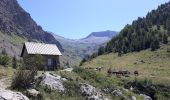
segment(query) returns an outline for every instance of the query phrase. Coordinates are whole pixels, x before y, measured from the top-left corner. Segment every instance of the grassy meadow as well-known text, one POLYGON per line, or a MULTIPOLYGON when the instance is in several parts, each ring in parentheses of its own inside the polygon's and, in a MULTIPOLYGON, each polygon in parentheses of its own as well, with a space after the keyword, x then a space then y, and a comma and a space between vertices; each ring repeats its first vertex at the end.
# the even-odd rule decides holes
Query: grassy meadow
MULTIPOLYGON (((111 68, 118 71, 121 70, 127 70, 131 72, 131 74, 136 70, 139 72, 139 76, 136 78, 143 79, 148 78, 152 80, 154 83, 161 84, 169 84, 170 82, 170 53, 168 49, 170 48, 170 45, 162 45, 161 48, 156 51, 145 50, 138 52, 128 53, 123 55, 119 57, 117 53, 112 53, 103 55, 96 58, 84 64, 83 67, 88 68, 95 68, 100 67, 104 68, 99 73, 107 74, 107 70, 110 68, 111 68)), ((133 75, 129 75, 131 76, 126 78, 127 79, 134 79, 134 75, 133 75)))

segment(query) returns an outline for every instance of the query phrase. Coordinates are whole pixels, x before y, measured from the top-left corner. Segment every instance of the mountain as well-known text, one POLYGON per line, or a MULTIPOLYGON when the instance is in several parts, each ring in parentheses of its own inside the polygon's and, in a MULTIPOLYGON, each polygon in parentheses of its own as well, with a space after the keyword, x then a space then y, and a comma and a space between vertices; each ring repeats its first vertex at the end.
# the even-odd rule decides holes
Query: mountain
POLYGON ((101 44, 107 42, 115 36, 118 32, 114 31, 103 31, 99 32, 93 32, 85 38, 79 40, 79 42, 84 43, 88 43, 101 44))
POLYGON ((37 25, 35 21, 31 18, 30 14, 28 13, 23 9, 20 6, 16 0, 1 0, 0 3, 0 35, 3 37, 0 37, 1 43, 1 52, 3 48, 4 49, 5 49, 9 55, 14 56, 14 55, 19 56, 21 49, 21 43, 23 43, 25 41, 36 41, 48 43, 52 43, 56 44, 59 48, 59 49, 63 51, 61 44, 49 33, 43 30, 41 26, 37 25), (10 49, 11 48, 13 49, 10 49))
POLYGON ((119 32, 113 31, 109 31, 108 29, 108 31, 94 32, 93 32, 85 38, 88 38, 93 36, 96 37, 104 37, 113 38, 113 36, 114 36, 119 32))
POLYGON ((63 54, 64 56, 62 57, 62 61, 65 61, 65 63, 69 62, 71 66, 72 65, 78 65, 80 61, 88 55, 90 55, 95 52, 97 51, 100 46, 105 45, 105 43, 109 41, 111 38, 117 34, 117 32, 111 31, 103 31, 101 32, 94 32, 87 36, 86 38, 74 40, 75 39, 68 39, 60 36, 53 33, 51 33, 56 39, 57 40, 60 42, 64 50, 63 54))

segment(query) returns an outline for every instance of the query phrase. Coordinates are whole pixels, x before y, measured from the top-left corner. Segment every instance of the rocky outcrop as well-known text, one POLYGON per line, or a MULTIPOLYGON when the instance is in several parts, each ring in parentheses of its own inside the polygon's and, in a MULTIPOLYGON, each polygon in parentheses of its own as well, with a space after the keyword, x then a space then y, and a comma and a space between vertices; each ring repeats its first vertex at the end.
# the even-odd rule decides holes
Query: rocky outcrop
POLYGON ((40 84, 43 86, 45 86, 52 90, 55 90, 59 92, 64 92, 65 90, 65 88, 63 84, 64 81, 67 81, 67 79, 63 78, 60 77, 62 76, 52 74, 50 73, 46 73, 42 75, 42 80, 40 84))
POLYGON ((19 92, 15 92, 8 90, 0 90, 0 100, 29 100, 29 98, 24 95, 23 94, 19 92))
POLYGON ((117 89, 116 89, 111 92, 114 96, 123 97, 124 97, 124 96, 121 90, 117 89))
POLYGON ((83 95, 87 97, 88 100, 105 100, 107 99, 103 97, 102 93, 99 92, 99 90, 98 92, 96 88, 88 84, 82 84, 80 88, 83 95))
POLYGON ((110 93, 114 96, 116 96, 122 98, 126 98, 121 90, 116 88, 106 88, 102 90, 106 93, 110 93))

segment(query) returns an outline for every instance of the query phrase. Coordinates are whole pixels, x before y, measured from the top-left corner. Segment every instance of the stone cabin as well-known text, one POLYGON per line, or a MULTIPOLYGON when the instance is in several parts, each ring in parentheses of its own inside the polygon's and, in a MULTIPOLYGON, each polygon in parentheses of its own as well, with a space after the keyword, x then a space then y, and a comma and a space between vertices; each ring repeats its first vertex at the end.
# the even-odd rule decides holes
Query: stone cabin
POLYGON ((22 49, 21 58, 22 56, 23 60, 26 60, 28 58, 38 54, 38 55, 42 55, 43 56, 45 60, 45 64, 44 67, 45 67, 49 70, 53 70, 59 68, 60 66, 60 64, 59 57, 63 55, 61 53, 60 51, 56 45, 54 44, 37 43, 31 42, 27 42, 25 43, 24 44, 22 49))

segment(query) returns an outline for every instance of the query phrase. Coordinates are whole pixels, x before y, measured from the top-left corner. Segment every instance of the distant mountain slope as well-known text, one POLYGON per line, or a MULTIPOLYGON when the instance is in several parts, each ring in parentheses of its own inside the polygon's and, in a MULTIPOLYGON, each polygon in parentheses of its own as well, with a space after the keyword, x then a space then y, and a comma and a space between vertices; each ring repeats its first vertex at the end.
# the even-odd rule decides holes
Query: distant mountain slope
POLYGON ((79 40, 79 42, 86 43, 92 43, 99 44, 107 42, 115 36, 118 32, 112 31, 103 31, 99 32, 93 32, 85 38, 79 40))
MULTIPOLYGON (((21 38, 25 38, 30 41, 38 41, 48 43, 52 43, 57 44, 57 45, 62 51, 62 47, 58 41, 49 33, 45 31, 40 27, 42 26, 38 26, 35 21, 31 18, 30 14, 26 12, 26 11, 22 9, 16 0, 1 0, 0 3, 0 34, 3 34, 4 36, 13 38, 12 36, 20 37, 21 38)), ((6 44, 11 43, 13 42, 9 39, 5 41, 9 43, 6 44)), ((18 45, 17 43, 14 44, 18 45)), ((16 53, 19 54, 19 52, 16 53)))
POLYGON ((71 65, 79 64, 79 63, 82 59, 83 58, 97 51, 100 46, 105 45, 106 42, 110 40, 114 35, 115 37, 116 32, 112 31, 103 31, 101 32, 94 32, 90 34, 90 35, 83 39, 76 40, 72 39, 68 39, 57 35, 53 33, 51 33, 61 44, 65 52, 64 51, 64 55, 62 59, 64 59, 65 63, 68 61, 71 65))
POLYGON ((94 32, 93 32, 89 35, 85 38, 88 38, 92 36, 97 37, 106 37, 111 38, 117 34, 119 32, 113 31, 109 31, 108 29, 108 31, 94 32))

